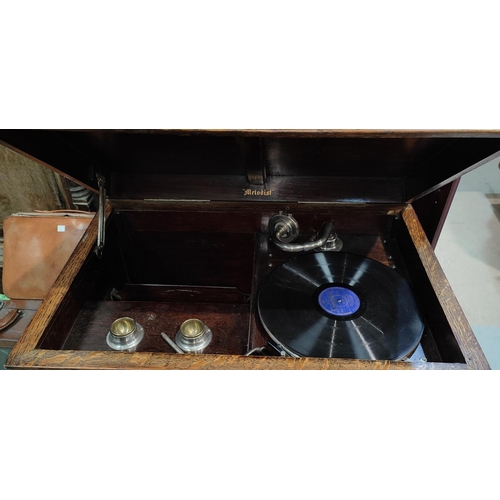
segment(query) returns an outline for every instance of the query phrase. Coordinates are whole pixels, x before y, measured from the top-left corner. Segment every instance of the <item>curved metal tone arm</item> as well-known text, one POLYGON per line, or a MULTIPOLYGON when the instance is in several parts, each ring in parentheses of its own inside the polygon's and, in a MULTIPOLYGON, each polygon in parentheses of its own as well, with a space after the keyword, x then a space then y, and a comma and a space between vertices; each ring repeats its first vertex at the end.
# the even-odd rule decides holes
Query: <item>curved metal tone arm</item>
POLYGON ((313 241, 302 243, 284 243, 278 239, 279 234, 279 230, 272 234, 272 240, 275 245, 279 248, 284 251, 291 252, 297 252, 308 251, 316 249, 323 246, 326 242, 328 238, 333 231, 333 226, 332 222, 324 222, 322 225, 317 237, 318 238, 313 241))

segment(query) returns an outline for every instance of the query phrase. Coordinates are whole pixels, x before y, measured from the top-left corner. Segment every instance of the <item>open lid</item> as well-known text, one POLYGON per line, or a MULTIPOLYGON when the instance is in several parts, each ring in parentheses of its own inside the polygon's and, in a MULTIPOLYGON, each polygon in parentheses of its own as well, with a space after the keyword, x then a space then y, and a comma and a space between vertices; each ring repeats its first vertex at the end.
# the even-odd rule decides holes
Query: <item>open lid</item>
POLYGON ((300 202, 393 203, 412 201, 500 155, 500 131, 402 131, 242 130, 2 130, 0 139, 6 145, 93 189, 97 189, 97 172, 105 177, 108 197, 112 199, 153 200, 210 200, 217 201, 258 200, 300 202))

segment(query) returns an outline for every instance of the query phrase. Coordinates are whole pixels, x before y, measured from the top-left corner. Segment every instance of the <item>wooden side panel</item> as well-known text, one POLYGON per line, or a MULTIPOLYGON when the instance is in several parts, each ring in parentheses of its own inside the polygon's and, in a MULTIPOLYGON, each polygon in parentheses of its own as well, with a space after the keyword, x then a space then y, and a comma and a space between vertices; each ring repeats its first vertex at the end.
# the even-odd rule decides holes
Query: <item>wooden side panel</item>
POLYGON ((417 199, 455 180, 470 171, 500 156, 500 138, 472 138, 465 141, 456 140, 441 151, 426 161, 409 175, 406 181, 406 191, 405 200, 412 203, 417 199))
POLYGON ((412 206, 410 204, 403 212, 403 219, 408 229, 422 264, 426 272, 455 338, 468 366, 475 369, 490 369, 489 364, 458 302, 425 234, 412 206))
POLYGON ((102 168, 93 163, 93 160, 80 150, 72 145, 56 131, 50 130, 0 130, 0 143, 23 156, 78 183, 85 185, 88 189, 92 190, 91 184, 93 177, 93 169, 97 166, 99 172, 102 168))
POLYGON ((412 203, 428 239, 431 243, 432 248, 435 249, 440 235, 460 181, 460 178, 428 194, 412 203))
POLYGON ((467 365, 458 363, 421 363, 315 358, 267 357, 254 357, 222 355, 190 355, 150 353, 129 353, 102 351, 59 351, 39 350, 35 349, 16 356, 11 355, 4 366, 11 368, 90 369, 133 369, 210 370, 358 370, 431 370, 435 369, 456 370, 468 369, 467 365))

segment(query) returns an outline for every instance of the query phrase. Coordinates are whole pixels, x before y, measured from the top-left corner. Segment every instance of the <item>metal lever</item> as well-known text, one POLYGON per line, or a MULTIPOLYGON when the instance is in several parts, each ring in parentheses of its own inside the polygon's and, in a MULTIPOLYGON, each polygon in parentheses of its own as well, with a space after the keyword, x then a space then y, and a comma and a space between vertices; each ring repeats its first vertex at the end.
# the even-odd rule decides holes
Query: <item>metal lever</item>
POLYGON ((95 251, 98 258, 102 257, 104 247, 105 239, 105 203, 106 199, 105 178, 101 174, 97 173, 96 175, 98 183, 99 191, 98 223, 97 247, 95 251))
POLYGON ((184 351, 181 350, 174 341, 173 341, 163 332, 160 333, 160 334, 163 339, 171 346, 173 350, 180 354, 184 354, 184 351))

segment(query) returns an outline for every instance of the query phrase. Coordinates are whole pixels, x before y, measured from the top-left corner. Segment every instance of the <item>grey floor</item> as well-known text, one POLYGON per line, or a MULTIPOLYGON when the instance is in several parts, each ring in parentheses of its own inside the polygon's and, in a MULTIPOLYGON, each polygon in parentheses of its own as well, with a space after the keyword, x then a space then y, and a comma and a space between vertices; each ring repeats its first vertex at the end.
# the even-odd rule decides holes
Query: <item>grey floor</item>
MULTIPOLYGON (((461 180, 436 248, 436 253, 446 275, 457 297, 488 360, 492 369, 500 369, 500 180, 499 159, 496 159, 463 176, 461 180)), ((0 369, 2 368, 10 350, 0 348, 0 369)))

